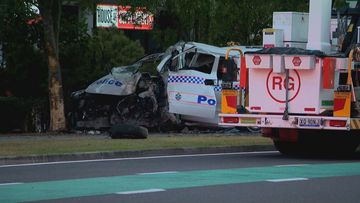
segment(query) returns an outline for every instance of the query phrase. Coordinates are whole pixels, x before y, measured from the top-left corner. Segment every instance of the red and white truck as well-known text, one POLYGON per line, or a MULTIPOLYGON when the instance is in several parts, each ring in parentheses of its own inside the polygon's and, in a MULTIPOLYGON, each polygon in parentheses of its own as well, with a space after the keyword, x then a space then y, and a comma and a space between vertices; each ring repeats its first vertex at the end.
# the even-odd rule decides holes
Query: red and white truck
MULTIPOLYGON (((221 126, 254 126, 262 128, 263 136, 272 138, 276 147, 281 153, 288 154, 307 152, 347 152, 354 152, 360 143, 360 66, 357 60, 359 52, 356 45, 359 32, 360 19, 354 14, 350 22, 338 23, 338 32, 335 39, 332 34, 334 23, 331 23, 331 0, 310 0, 310 8, 309 13, 286 12, 275 12, 273 16, 273 28, 263 30, 263 50, 244 53, 246 65, 241 65, 240 70, 242 76, 240 81, 242 91, 241 98, 238 93, 232 94, 231 84, 227 89, 223 88, 222 112, 219 116, 221 126), (340 27, 344 27, 346 25, 345 33, 341 33, 340 27), (342 44, 340 36, 346 36, 342 44), (343 46, 336 46, 336 41, 343 46), (235 95, 238 101, 234 102, 235 95)), ((359 2, 354 10, 360 11, 359 2)), ((338 21, 347 17, 339 18, 338 21)))

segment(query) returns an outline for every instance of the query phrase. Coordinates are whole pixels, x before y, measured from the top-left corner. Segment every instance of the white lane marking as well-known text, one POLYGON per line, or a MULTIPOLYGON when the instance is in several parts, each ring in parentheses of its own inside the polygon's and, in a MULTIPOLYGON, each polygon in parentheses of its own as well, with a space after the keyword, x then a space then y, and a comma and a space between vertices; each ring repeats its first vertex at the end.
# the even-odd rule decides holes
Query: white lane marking
POLYGON ((281 182, 296 181, 301 181, 308 180, 308 178, 288 178, 286 179, 270 179, 265 181, 270 182, 281 182))
POLYGON ((289 164, 287 165, 275 165, 275 167, 297 167, 306 166, 310 164, 289 164))
POLYGON ((161 172, 156 172, 142 173, 137 173, 137 175, 149 175, 164 174, 169 174, 178 173, 178 171, 165 171, 161 172))
POLYGON ((145 193, 160 192, 165 191, 165 189, 148 189, 144 190, 138 190, 132 191, 116 192, 115 194, 125 195, 130 194, 138 194, 145 193))
POLYGON ((108 159, 101 159, 85 160, 65 161, 52 162, 32 163, 24 164, 4 165, 0 165, 0 168, 15 167, 33 166, 46 165, 60 164, 79 163, 100 162, 120 161, 133 160, 141 160, 154 159, 173 158, 194 157, 216 156, 237 155, 241 155, 262 154, 277 154, 280 152, 276 151, 260 151, 256 152, 245 152, 225 153, 221 153, 205 154, 201 154, 181 155, 171 155, 159 156, 139 157, 120 158, 108 159))
POLYGON ((4 186, 13 185, 24 184, 20 182, 14 182, 12 183, 0 183, 0 186, 4 186))

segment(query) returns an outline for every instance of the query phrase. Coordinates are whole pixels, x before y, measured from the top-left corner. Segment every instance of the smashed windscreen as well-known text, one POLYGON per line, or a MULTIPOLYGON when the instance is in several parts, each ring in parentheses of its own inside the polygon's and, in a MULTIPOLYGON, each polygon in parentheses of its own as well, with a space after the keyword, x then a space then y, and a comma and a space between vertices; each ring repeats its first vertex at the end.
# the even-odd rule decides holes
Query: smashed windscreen
POLYGON ((112 68, 111 74, 116 78, 119 79, 125 79, 131 77, 136 73, 139 72, 147 72, 152 73, 156 72, 156 67, 162 58, 162 56, 165 54, 161 53, 155 53, 157 54, 153 54, 145 56, 137 61, 131 65, 127 66, 121 66, 112 68))
POLYGON ((114 67, 111 72, 111 75, 115 77, 117 79, 124 80, 128 80, 126 79, 132 78, 135 73, 138 72, 139 66, 140 65, 132 65, 128 66, 114 67))

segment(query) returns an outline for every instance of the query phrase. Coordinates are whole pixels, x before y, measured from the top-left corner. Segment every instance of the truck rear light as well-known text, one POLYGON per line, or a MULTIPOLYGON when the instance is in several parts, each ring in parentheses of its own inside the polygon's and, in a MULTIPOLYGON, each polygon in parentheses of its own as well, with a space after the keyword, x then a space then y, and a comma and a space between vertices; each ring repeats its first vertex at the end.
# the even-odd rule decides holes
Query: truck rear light
POLYGON ((249 108, 251 109, 249 110, 261 110, 261 107, 259 106, 254 106, 249 108))
POLYGON ((237 117, 224 117, 223 120, 224 123, 239 123, 239 118, 237 117))
POLYGON ((331 120, 329 123, 330 126, 333 127, 345 127, 347 122, 343 120, 331 120))
POLYGON ((315 112, 316 110, 316 108, 304 108, 304 111, 307 112, 315 112))

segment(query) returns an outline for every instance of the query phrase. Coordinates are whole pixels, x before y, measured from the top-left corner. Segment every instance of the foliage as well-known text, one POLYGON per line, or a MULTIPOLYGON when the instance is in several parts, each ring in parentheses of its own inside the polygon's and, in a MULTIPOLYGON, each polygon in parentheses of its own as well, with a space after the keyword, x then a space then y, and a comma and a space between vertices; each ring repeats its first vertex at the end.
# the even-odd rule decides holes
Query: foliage
POLYGON ((0 96, 3 95, 5 90, 9 91, 13 94, 21 97, 30 96, 41 96, 46 94, 46 75, 45 61, 42 52, 39 48, 41 35, 39 25, 30 25, 26 23, 30 20, 35 18, 35 16, 30 7, 32 5, 19 1, 5 1, 5 3, 1 4, 2 12, 0 12, 0 41, 3 45, 3 50, 5 54, 7 64, 6 65, 7 68, 0 69, 0 96))
MULTIPOLYGON (((0 42, 3 46, 7 63, 6 68, 0 68, 0 96, 16 96, 19 101, 28 98, 40 98, 46 101, 48 96, 48 73, 44 49, 42 21, 29 23, 29 20, 35 19, 39 16, 31 9, 32 1, 15 1, 7 0, 0 3, 0 42)), ((78 16, 73 16, 65 14, 61 20, 59 43, 60 50, 59 54, 62 67, 64 94, 65 99, 68 99, 70 92, 86 87, 90 83, 101 76, 108 73, 110 67, 129 64, 144 55, 144 51, 139 42, 134 42, 128 39, 121 31, 115 30, 100 30, 92 35, 87 34, 87 27, 84 21, 79 21, 78 16)), ((17 108, 12 108, 8 102, 1 102, 0 109, 18 109, 21 113, 14 111, 14 118, 17 118, 20 126, 24 126, 25 118, 20 119, 21 115, 25 116, 36 102, 27 102, 23 104, 13 103, 17 108), (22 111, 25 107, 26 111, 22 111)), ((9 117, 10 113, 4 114, 6 112, 2 111, 2 120, 9 118, 9 122, 13 117, 9 117)))
POLYGON ((136 42, 130 40, 125 36, 123 32, 115 29, 110 29, 106 30, 98 30, 93 40, 91 45, 94 51, 95 51, 95 55, 94 59, 97 64, 105 66, 108 66, 108 68, 121 65, 127 65, 142 57, 144 55, 144 51, 139 41, 134 41, 136 42))
POLYGON ((271 27, 272 21, 272 12, 277 11, 308 11, 308 4, 306 0, 274 0, 270 1, 254 0, 226 0, 222 1, 214 0, 185 0, 181 1, 171 0, 166 0, 157 11, 157 20, 154 34, 158 39, 157 43, 161 43, 161 47, 166 47, 175 42, 180 40, 187 41, 197 41, 222 46, 231 41, 244 45, 257 45, 261 43, 261 34, 263 28, 271 27))
POLYGON ((124 65, 128 65, 144 55, 144 50, 138 41, 132 41, 126 37, 122 31, 109 29, 110 30, 98 30, 91 36, 85 36, 72 41, 69 41, 65 44, 61 44, 60 49, 60 57, 63 69, 64 78, 63 78, 67 96, 73 91, 84 88, 95 80, 104 75, 108 74, 112 67, 124 65))
MULTIPOLYGON (((11 131, 15 129, 18 131, 35 131, 34 114, 31 112, 38 111, 44 111, 46 108, 46 103, 49 103, 45 99, 30 97, 0 97, 0 133, 11 131)), ((40 116, 48 116, 44 114, 40 116)))
MULTIPOLYGON (((144 55, 144 51, 139 42, 132 41, 126 37, 122 31, 116 30, 97 30, 92 36, 87 33, 87 28, 84 20, 79 21, 77 16, 65 15, 61 20, 61 27, 59 39, 60 59, 62 66, 64 85, 69 91, 72 91, 85 86, 102 75, 107 73, 111 67, 116 66, 129 64, 144 55)), ((6 88, 11 89, 12 93, 17 96, 46 96, 47 92, 47 71, 43 48, 41 23, 28 25, 27 21, 36 17, 28 4, 21 3, 9 0, 4 6, 0 6, 5 12, 1 12, 0 41, 4 43, 4 52, 6 53, 7 65, 7 69, 0 69, 0 91, 6 88)))
POLYGON ((346 0, 333 0, 333 7, 336 8, 341 8, 349 6, 348 5, 346 2, 346 0))

